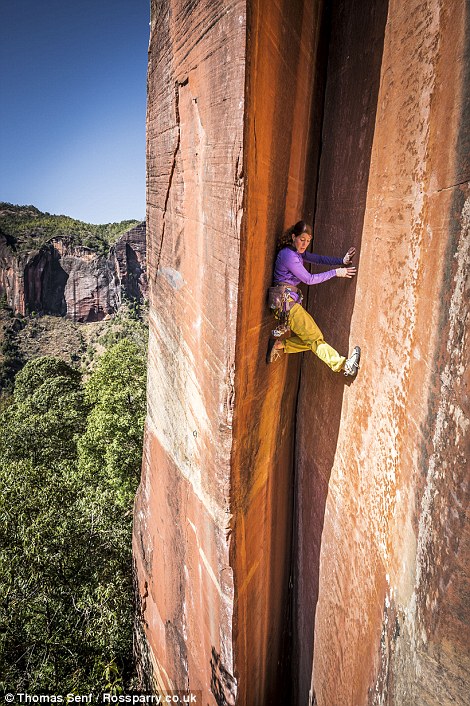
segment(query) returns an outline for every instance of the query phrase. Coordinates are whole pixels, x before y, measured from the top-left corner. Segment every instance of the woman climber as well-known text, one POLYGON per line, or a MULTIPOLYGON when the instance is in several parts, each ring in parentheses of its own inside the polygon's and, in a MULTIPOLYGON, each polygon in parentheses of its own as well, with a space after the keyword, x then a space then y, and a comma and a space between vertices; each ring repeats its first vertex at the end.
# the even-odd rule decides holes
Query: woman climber
POLYGON ((345 376, 355 376, 359 367, 360 355, 360 347, 356 346, 349 358, 342 356, 325 341, 322 333, 311 316, 302 306, 302 294, 297 285, 302 282, 308 285, 320 283, 334 277, 353 278, 356 273, 356 268, 350 265, 357 249, 350 247, 343 259, 317 255, 305 251, 313 238, 305 221, 299 221, 282 236, 279 242, 279 250, 274 267, 273 284, 269 291, 269 304, 281 324, 273 333, 269 341, 266 359, 269 364, 277 359, 282 353, 295 353, 311 350, 335 372, 344 371, 345 376), (310 274, 304 266, 303 262, 336 266, 336 268, 319 274, 310 274), (274 336, 290 329, 293 334, 284 340, 279 340, 274 336))

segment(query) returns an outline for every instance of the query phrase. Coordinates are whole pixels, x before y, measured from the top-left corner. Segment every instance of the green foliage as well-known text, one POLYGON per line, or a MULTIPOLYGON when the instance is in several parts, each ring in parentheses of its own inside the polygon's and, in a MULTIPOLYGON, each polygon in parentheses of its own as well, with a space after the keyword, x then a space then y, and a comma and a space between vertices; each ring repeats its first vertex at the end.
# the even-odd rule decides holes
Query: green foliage
POLYGON ((138 220, 127 220, 116 223, 104 224, 90 224, 62 215, 52 215, 48 213, 43 213, 33 206, 18 206, 7 203, 0 203, 0 232, 7 238, 7 242, 16 250, 25 252, 37 249, 51 238, 60 237, 68 237, 73 244, 87 247, 101 254, 105 254, 113 243, 125 232, 139 224, 138 220))
POLYGON ((0 393, 6 391, 11 392, 15 376, 24 364, 24 360, 18 345, 16 338, 16 332, 12 326, 6 326, 3 331, 2 338, 0 345, 0 393))
POLYGON ((110 348, 124 339, 134 342, 140 352, 145 352, 148 340, 147 305, 132 301, 128 301, 123 297, 123 303, 114 318, 112 324, 108 326, 103 334, 99 336, 98 343, 106 349, 110 348))
POLYGON ((19 459, 27 459, 36 464, 52 464, 57 460, 75 459, 76 453, 75 435, 83 430, 86 411, 80 373, 69 366, 62 360, 47 356, 29 361, 16 376, 14 394, 14 403, 8 410, 8 417, 4 425, 3 439, 0 443, 1 458, 14 462, 19 459))
POLYGON ((124 507, 128 507, 140 474, 143 429, 145 416, 145 397, 146 361, 143 353, 134 342, 124 338, 104 354, 86 384, 86 398, 92 409, 88 416, 86 433, 79 440, 78 451, 79 467, 91 476, 98 468, 103 475, 103 481, 109 484, 114 491, 117 499, 124 507))
POLYGON ((131 512, 140 466, 145 398, 145 352, 129 341, 122 341, 105 354, 85 386, 79 372, 57 358, 45 357, 28 362, 17 376, 13 397, 0 414, 2 433, 0 442, 0 688, 12 691, 82 692, 129 688, 132 668, 132 600, 131 512))
POLYGON ((66 386, 69 382, 75 388, 79 387, 81 378, 80 373, 66 364, 63 360, 50 356, 44 356, 28 362, 16 379, 14 395, 17 402, 24 402, 31 398, 41 398, 41 393, 43 386, 47 386, 47 384, 58 379, 62 381, 66 386))

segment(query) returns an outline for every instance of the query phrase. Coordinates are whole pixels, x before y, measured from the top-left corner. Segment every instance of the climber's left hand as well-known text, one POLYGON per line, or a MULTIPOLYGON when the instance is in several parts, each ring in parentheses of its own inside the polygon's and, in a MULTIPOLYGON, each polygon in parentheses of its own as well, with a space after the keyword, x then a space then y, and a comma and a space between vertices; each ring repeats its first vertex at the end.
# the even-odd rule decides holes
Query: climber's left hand
POLYGON ((343 264, 347 266, 351 264, 353 258, 356 253, 356 248, 354 247, 350 247, 343 259, 343 264))

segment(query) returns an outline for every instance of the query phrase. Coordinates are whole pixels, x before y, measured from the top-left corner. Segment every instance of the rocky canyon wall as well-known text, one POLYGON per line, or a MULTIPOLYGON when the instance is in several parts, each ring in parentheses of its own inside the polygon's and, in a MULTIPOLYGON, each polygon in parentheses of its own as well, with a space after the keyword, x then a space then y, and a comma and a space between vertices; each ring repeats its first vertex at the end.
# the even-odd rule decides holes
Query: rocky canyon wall
POLYGON ((148 161, 148 223, 150 298, 149 406, 142 481, 136 504, 134 542, 141 617, 141 659, 162 687, 202 689, 204 703, 265 703, 268 696, 276 703, 288 681, 283 646, 288 645, 288 589, 292 530, 293 472, 293 429, 299 360, 287 368, 267 369, 264 359, 267 339, 273 324, 265 307, 266 289, 270 282, 276 235, 304 207, 309 149, 309 128, 314 86, 315 35, 318 7, 311 3, 226 2, 192 3, 173 0, 153 5, 149 56, 148 161), (286 54, 278 49, 288 35, 292 51, 286 54))
POLYGON ((6 295, 7 303, 17 312, 23 314, 34 312, 63 316, 77 322, 101 321, 105 316, 115 313, 121 304, 123 294, 131 299, 142 300, 147 298, 146 259, 146 224, 140 224, 122 235, 106 255, 101 255, 88 248, 75 245, 65 236, 52 239, 35 252, 17 254, 4 237, 0 235, 0 291, 6 295))
POLYGON ((463 704, 468 683, 468 408, 468 127, 468 19, 465 6, 457 1, 393 2, 269 0, 152 0, 148 75, 147 218, 150 319, 148 407, 142 478, 135 506, 134 549, 138 609, 137 648, 143 680, 163 688, 202 691, 202 703, 253 705, 286 703, 337 706, 463 704), (359 271, 356 281, 331 280, 310 292, 307 303, 330 343, 343 352, 360 343, 364 354, 359 377, 352 383, 328 370, 313 355, 293 356, 267 367, 263 358, 272 322, 264 297, 271 279, 276 237, 301 216, 314 223, 316 252, 342 255, 351 244, 358 248, 359 271))
POLYGON ((146 634, 138 642, 143 664, 162 688, 191 688, 203 691, 204 699, 215 704, 213 693, 226 694, 227 700, 236 692, 232 633, 234 589, 230 552, 231 455, 241 207, 243 192, 243 144, 245 11, 243 2, 172 2, 152 2, 148 82, 147 162, 148 166, 148 209, 149 335, 148 410, 142 479, 135 510, 134 548, 140 597, 141 625, 146 634))
POLYGON ((360 249, 357 282, 351 288, 332 281, 313 292, 308 305, 329 337, 344 348, 359 342, 364 357, 358 379, 345 387, 312 357, 305 356, 302 366, 298 418, 296 619, 300 653, 314 636, 313 663, 301 664, 298 676, 300 703, 307 703, 309 684, 318 704, 392 704, 401 706, 467 703, 469 688, 469 435, 468 361, 469 215, 468 111, 469 29, 468 6, 460 2, 385 3, 333 2, 321 161, 315 222, 318 251, 354 244, 360 249))

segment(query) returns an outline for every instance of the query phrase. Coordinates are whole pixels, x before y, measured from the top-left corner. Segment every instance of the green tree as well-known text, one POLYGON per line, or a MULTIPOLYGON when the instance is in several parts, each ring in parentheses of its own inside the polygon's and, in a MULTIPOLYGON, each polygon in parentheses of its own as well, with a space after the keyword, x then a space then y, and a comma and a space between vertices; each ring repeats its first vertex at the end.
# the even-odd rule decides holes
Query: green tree
POLYGON ((128 685, 132 672, 132 611, 131 508, 140 466, 145 388, 145 354, 123 341, 105 355, 83 390, 80 374, 61 360, 46 356, 29 362, 17 376, 12 403, 0 415, 3 434, 0 445, 0 687, 10 690, 70 692, 108 689, 111 674, 116 691, 128 685))
POLYGON ((0 444, 0 482, 2 489, 0 500, 0 672, 3 676, 5 687, 58 689, 65 672, 76 671, 77 655, 73 647, 78 612, 74 610, 75 574, 82 572, 80 551, 84 532, 83 522, 75 522, 75 507, 81 484, 74 467, 76 452, 75 436, 84 430, 86 411, 79 373, 55 358, 45 357, 28 362, 17 376, 12 404, 2 413, 0 421, 3 432, 0 444))
POLYGON ((6 326, 4 330, 2 339, 0 343, 0 392, 11 392, 13 385, 15 376, 24 364, 24 360, 18 345, 16 338, 16 333, 13 327, 6 326))
POLYGON ((7 243, 17 251, 26 251, 38 248, 53 237, 67 237, 71 243, 78 245, 84 245, 101 254, 107 253, 111 245, 124 233, 139 224, 139 220, 128 220, 107 224, 89 224, 64 215, 54 215, 47 213, 43 213, 33 206, 18 206, 0 201, 0 233, 6 237, 7 243))
POLYGON ((142 443, 146 406, 146 363, 145 350, 129 339, 123 339, 108 350, 102 357, 85 386, 86 399, 91 408, 87 421, 86 431, 79 441, 78 448, 79 465, 83 473, 91 476, 98 472, 104 481, 115 493, 116 501, 127 509, 132 500, 140 475, 142 452, 142 443))
POLYGON ((14 391, 14 404, 8 408, 3 426, 3 432, 0 448, 1 458, 5 461, 15 461, 21 459, 29 459, 33 464, 42 465, 65 459, 76 459, 76 437, 83 433, 86 421, 86 409, 81 382, 81 374, 61 360, 50 356, 44 356, 28 362, 16 376, 14 391))

